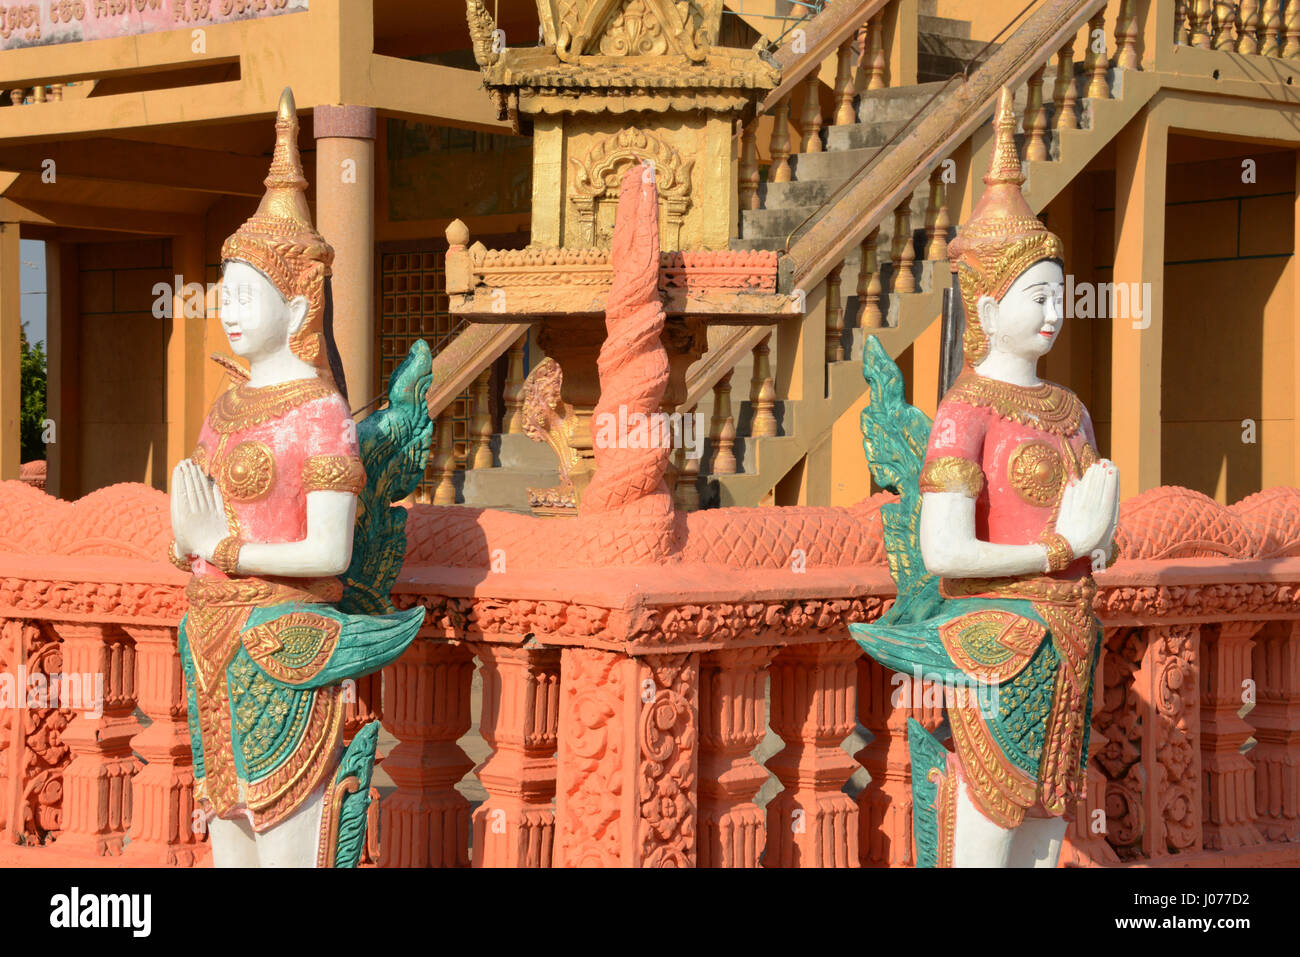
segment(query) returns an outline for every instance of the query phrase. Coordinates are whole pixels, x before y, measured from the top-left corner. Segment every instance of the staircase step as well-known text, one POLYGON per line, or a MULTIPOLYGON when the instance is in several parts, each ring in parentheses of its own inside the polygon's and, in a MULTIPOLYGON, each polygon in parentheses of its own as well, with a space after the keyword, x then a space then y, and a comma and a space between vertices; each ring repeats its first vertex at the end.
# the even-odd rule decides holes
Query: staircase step
POLYGON ((550 446, 543 442, 535 441, 525 434, 499 434, 493 436, 491 441, 494 460, 499 467, 538 471, 547 471, 556 469, 556 456, 550 446))
POLYGON ((1001 44, 994 44, 985 51, 988 41, 922 32, 918 37, 918 56, 948 57, 958 59, 967 64, 982 52, 985 58, 997 50, 1001 44))
POLYGON ((857 119, 863 123, 871 123, 885 121, 907 121, 944 85, 941 80, 901 87, 862 92, 858 97, 857 108, 857 119))
POLYGON ((833 152, 884 147, 904 127, 904 122, 910 117, 911 113, 896 120, 876 120, 828 127, 824 132, 827 152, 833 152))
POLYGON ((828 180, 807 180, 781 183, 762 182, 757 189, 763 209, 806 208, 819 206, 826 202, 837 184, 828 180))
POLYGON ((498 508, 520 511, 530 511, 527 491, 529 487, 546 488, 558 485, 560 481, 558 470, 530 470, 514 468, 465 469, 455 473, 454 480, 457 490, 457 502, 470 506, 498 508))
POLYGON ((852 175, 878 151, 874 148, 864 147, 826 151, 815 153, 798 153, 790 156, 790 163, 793 179, 797 181, 820 180, 831 180, 836 186, 852 175))

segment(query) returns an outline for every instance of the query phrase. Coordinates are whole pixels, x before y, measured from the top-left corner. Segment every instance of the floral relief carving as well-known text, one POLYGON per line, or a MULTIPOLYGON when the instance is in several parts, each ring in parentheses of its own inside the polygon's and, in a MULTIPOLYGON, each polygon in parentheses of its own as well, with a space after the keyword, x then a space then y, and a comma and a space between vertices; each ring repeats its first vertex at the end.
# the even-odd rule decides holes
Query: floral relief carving
POLYGON ((695 866, 697 812, 695 786, 698 757, 698 659, 695 654, 650 656, 639 660, 638 691, 642 705, 639 730, 640 758, 638 778, 640 864, 646 867, 691 867, 695 866))
POLYGON ((607 867, 623 865, 619 821, 622 809, 622 780, 625 758, 623 751, 624 730, 625 658, 593 649, 571 648, 563 651, 559 735, 562 750, 557 782, 556 866, 607 867))
POLYGON ((665 140, 646 131, 628 127, 616 133, 597 139, 582 158, 572 160, 573 172, 570 201, 574 206, 578 221, 579 242, 584 245, 606 247, 610 245, 621 180, 629 166, 647 161, 653 164, 661 211, 660 226, 664 249, 677 249, 680 244, 680 233, 684 218, 691 204, 691 177, 695 160, 687 160, 665 140))

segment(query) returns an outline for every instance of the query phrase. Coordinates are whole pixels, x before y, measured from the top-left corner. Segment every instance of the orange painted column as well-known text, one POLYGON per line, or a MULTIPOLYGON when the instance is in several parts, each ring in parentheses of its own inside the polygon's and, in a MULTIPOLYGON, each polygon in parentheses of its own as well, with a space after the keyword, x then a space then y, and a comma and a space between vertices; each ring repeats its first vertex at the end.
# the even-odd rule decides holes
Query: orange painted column
POLYGON ((1165 207, 1168 127, 1157 111, 1147 108, 1131 122, 1115 139, 1116 173, 1116 248, 1113 282, 1136 291, 1137 302, 1143 303, 1145 290, 1150 290, 1150 315, 1136 315, 1130 294, 1128 311, 1112 321, 1112 420, 1110 457, 1121 469, 1121 497, 1126 499, 1161 484, 1161 397, 1165 207))
POLYGON ((557 736, 559 713, 560 653, 558 649, 475 642, 474 649, 483 663, 481 735, 494 751, 477 769, 478 778, 490 797, 473 813, 474 867, 551 867, 553 850, 557 736))
POLYGON ((173 289, 172 316, 165 321, 166 346, 165 411, 167 435, 166 462, 168 482, 172 468, 193 451, 205 413, 205 391, 203 385, 206 364, 205 335, 207 320, 206 270, 204 261, 203 236, 197 232, 172 237, 172 256, 173 284, 180 277, 179 287, 173 289))
POLYGON ((83 712, 74 715, 62 737, 72 755, 63 775, 62 827, 57 842, 60 851, 91 856, 120 855, 131 820, 132 777, 138 764, 132 752, 132 740, 141 727, 133 716, 135 708, 135 644, 108 624, 55 622, 53 626, 63 641, 64 674, 102 675, 103 707, 99 717, 83 712))
POLYGON ((0 481, 18 479, 21 449, 20 432, 21 399, 20 376, 21 352, 20 240, 18 223, 0 223, 0 481))
POLYGON ((635 658, 599 649, 565 648, 562 652, 554 867, 695 867, 697 859, 698 653, 649 655, 635 658))
POLYGON ((854 641, 835 641, 791 646, 782 650, 772 662, 770 726, 785 742, 785 748, 766 762, 784 788, 767 806, 767 848, 763 862, 765 867, 856 867, 858 863, 858 806, 841 788, 859 765, 840 746, 855 726, 857 666, 862 651, 854 641))
POLYGON ((401 741, 384 761, 384 769, 398 788, 382 802, 381 867, 468 867, 470 804, 454 787, 474 765, 456 743, 471 727, 470 697, 474 668, 473 654, 463 646, 419 637, 396 663, 384 670, 384 726, 401 741))
POLYGON ((759 867, 766 840, 765 814, 754 802, 755 795, 768 778, 768 771, 752 757, 752 750, 765 738, 767 726, 766 701, 767 670, 775 650, 770 647, 753 647, 709 652, 702 657, 700 683, 701 750, 700 755, 698 867, 759 867))
POLYGON ((376 113, 373 108, 353 105, 317 105, 312 113, 317 150, 316 164, 317 228, 335 250, 332 285, 334 336, 342 360, 351 407, 361 407, 377 394, 375 374, 374 259, 374 205, 375 201, 374 142, 376 134, 376 113))
POLYGON ((128 625, 124 627, 135 643, 136 678, 140 710, 153 722, 131 741, 131 747, 147 762, 131 782, 131 839, 124 852, 125 857, 150 866, 192 866, 204 847, 201 833, 194 828, 194 776, 187 722, 185 693, 175 627, 128 625))

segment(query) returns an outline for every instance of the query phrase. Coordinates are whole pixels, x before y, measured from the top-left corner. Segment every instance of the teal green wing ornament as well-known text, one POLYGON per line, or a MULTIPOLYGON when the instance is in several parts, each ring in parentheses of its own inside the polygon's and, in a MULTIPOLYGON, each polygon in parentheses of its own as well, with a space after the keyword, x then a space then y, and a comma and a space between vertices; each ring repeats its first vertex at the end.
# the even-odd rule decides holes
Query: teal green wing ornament
POLYGON ((433 423, 424 398, 432 381, 432 356, 427 343, 418 339, 390 379, 387 405, 358 423, 358 439, 367 482, 359 497, 351 565, 342 577, 345 588, 338 609, 349 613, 380 615, 395 611, 389 596, 405 554, 405 509, 392 507, 392 503, 412 494, 424 474, 433 435, 433 423))
POLYGON ((943 604, 936 577, 927 572, 922 558, 919 541, 921 499, 918 484, 933 421, 905 400, 901 373, 876 336, 868 336, 864 345, 863 376, 870 388, 870 400, 860 416, 864 447, 873 479, 883 488, 898 493, 901 500, 881 507, 883 532, 889 566, 899 594, 895 604, 878 622, 883 626, 915 622, 932 616, 943 604))

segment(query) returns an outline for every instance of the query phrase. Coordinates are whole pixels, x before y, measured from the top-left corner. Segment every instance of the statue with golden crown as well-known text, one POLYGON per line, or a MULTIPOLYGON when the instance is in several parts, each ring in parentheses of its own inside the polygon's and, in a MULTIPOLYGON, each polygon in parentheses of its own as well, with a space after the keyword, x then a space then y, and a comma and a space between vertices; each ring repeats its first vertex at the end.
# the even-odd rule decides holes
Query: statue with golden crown
POLYGON ((1102 631, 1093 611, 1093 569, 1110 560, 1118 511, 1118 470, 1099 455, 1089 413, 1071 391, 1038 378, 1037 365, 1061 333, 1064 244, 1040 223, 1024 199, 1010 91, 1003 89, 995 119, 995 148, 983 195, 948 250, 964 308, 964 368, 939 405, 933 422, 903 399, 901 375, 874 337, 867 340, 863 371, 872 391, 861 421, 869 464, 877 483, 901 496, 882 510, 888 558, 899 599, 878 622, 850 626, 866 654, 911 680, 930 682, 944 691, 944 723, 933 734, 912 717, 907 724, 913 794, 913 828, 917 866, 1056 866, 1069 814, 1083 795, 1093 684, 1102 631))
POLYGON ((171 486, 172 562, 193 572, 179 638, 196 781, 196 801, 207 824, 216 866, 356 866, 363 844, 378 724, 371 721, 343 745, 344 714, 355 695, 354 679, 384 667, 405 651, 423 622, 423 608, 398 613, 388 598, 405 550, 404 511, 390 505, 411 492, 423 473, 433 428, 423 399, 431 378, 428 345, 418 341, 391 379, 386 407, 355 424, 332 335, 331 248, 312 225, 297 144, 298 123, 291 91, 286 88, 279 103, 273 158, 259 209, 223 244, 220 321, 236 359, 216 356, 231 380, 208 412, 192 456, 175 466, 171 486))

